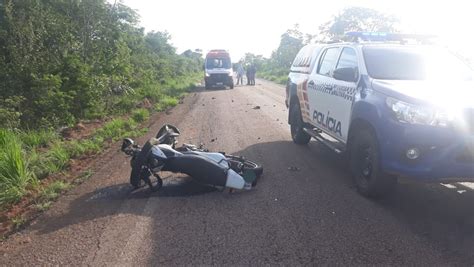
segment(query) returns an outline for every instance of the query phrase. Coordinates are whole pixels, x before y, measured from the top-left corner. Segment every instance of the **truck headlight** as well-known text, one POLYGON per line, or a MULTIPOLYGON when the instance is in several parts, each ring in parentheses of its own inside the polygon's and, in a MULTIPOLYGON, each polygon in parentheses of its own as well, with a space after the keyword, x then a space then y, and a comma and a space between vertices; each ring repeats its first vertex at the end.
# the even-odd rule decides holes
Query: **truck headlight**
POLYGON ((206 72, 205 75, 205 77, 210 77, 210 74, 206 72))
POLYGON ((388 106, 394 113, 397 120, 404 123, 437 126, 441 126, 445 127, 448 126, 451 120, 447 114, 441 110, 438 110, 434 108, 414 105, 395 99, 396 98, 387 97, 386 102, 388 106))

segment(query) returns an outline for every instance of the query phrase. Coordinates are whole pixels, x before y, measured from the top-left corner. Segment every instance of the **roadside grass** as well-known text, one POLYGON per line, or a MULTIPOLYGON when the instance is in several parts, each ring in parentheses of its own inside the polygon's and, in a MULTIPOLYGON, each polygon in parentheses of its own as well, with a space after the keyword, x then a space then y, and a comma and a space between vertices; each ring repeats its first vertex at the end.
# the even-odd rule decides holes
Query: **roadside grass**
POLYGON ((132 112, 132 116, 131 116, 134 121, 140 123, 149 119, 150 114, 148 110, 143 108, 139 109, 138 109, 132 112))
POLYGON ((22 144, 20 139, 14 132, 0 128, 0 204, 10 204, 16 202, 22 198, 27 191, 28 186, 32 186, 37 184, 37 180, 33 173, 30 169, 28 160, 22 148, 22 144))
POLYGON ((24 131, 19 132, 18 135, 23 145, 27 148, 46 147, 49 143, 59 139, 59 135, 55 132, 51 130, 41 129, 43 130, 34 131, 30 130, 24 131))
POLYGON ((71 188, 72 186, 70 183, 62 181, 58 180, 60 181, 55 181, 49 184, 44 188, 42 190, 37 201, 36 200, 35 208, 39 211, 43 211, 47 210, 51 207, 52 201, 56 200, 60 195, 62 193, 67 190, 71 188))
POLYGON ((165 110, 170 107, 173 107, 177 105, 179 101, 177 97, 163 96, 165 97, 161 98, 159 102, 155 104, 155 110, 157 111, 161 111, 165 110))
POLYGON ((74 181, 75 184, 79 184, 89 179, 94 173, 92 170, 89 169, 85 171, 78 176, 74 181))
POLYGON ((285 69, 270 69, 272 70, 268 70, 261 72, 259 76, 263 78, 264 79, 275 82, 279 84, 286 85, 288 78, 288 76, 289 70, 285 69))
MULTIPOLYGON (((195 83, 201 76, 197 74, 178 81, 173 81, 163 84, 160 88, 155 85, 132 96, 123 98, 120 109, 114 114, 130 114, 108 121, 85 139, 71 140, 64 139, 55 131, 46 129, 38 130, 24 130, 0 128, 0 212, 6 211, 30 193, 33 198, 34 208, 39 211, 44 211, 50 208, 53 201, 63 192, 69 189, 74 184, 78 184, 90 178, 93 173, 90 169, 85 171, 70 183, 63 181, 54 181, 47 183, 40 182, 50 175, 63 171, 68 167, 72 160, 88 155, 93 155, 101 152, 106 145, 122 138, 141 136, 147 132, 148 128, 141 128, 140 124, 148 120, 151 111, 156 110, 161 111, 178 104, 180 99, 191 89, 195 87, 195 83), (153 108, 149 109, 135 107, 146 97, 152 100, 153 108)), ((28 220, 20 215, 9 219, 14 229, 18 229, 28 220)))
POLYGON ((51 201, 56 199, 62 192, 67 190, 70 189, 71 185, 70 183, 59 180, 51 183, 45 187, 42 191, 40 195, 40 199, 46 201, 51 201))
POLYGON ((114 119, 108 122, 101 128, 97 129, 89 139, 65 141, 67 140, 61 140, 57 137, 52 138, 52 134, 38 134, 41 138, 29 138, 22 139, 27 133, 4 129, 0 129, 0 210, 19 201, 30 189, 35 189, 39 185, 39 181, 53 174, 61 171, 68 167, 71 159, 86 155, 95 154, 101 151, 108 141, 116 141, 125 137, 133 137, 141 135, 147 132, 148 128, 140 128, 139 122, 143 122, 149 118, 149 111, 138 110, 132 114, 131 118, 126 119, 120 118, 114 119), (43 147, 46 143, 48 147, 43 147), (26 143, 22 142, 27 139, 26 143))
POLYGON ((14 229, 19 229, 26 223, 26 219, 24 218, 20 215, 17 216, 11 219, 12 223, 14 229))

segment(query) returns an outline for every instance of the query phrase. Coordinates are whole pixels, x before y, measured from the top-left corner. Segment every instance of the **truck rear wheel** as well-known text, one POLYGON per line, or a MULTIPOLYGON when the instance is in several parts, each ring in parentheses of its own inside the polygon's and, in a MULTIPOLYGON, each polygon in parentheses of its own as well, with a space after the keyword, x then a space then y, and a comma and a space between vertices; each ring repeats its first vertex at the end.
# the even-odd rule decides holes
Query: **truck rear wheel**
POLYGON ((311 136, 307 134, 304 130, 303 126, 303 122, 300 107, 298 103, 296 103, 290 106, 290 125, 291 135, 294 142, 294 143, 303 145, 308 144, 311 138, 311 136))
POLYGON ((361 129, 355 133, 354 137, 351 143, 350 152, 350 169, 356 186, 359 193, 367 197, 374 198, 379 198, 385 196, 390 193, 396 188, 397 178, 394 176, 384 173, 380 168, 380 162, 379 149, 377 139, 373 131, 366 129, 361 129))

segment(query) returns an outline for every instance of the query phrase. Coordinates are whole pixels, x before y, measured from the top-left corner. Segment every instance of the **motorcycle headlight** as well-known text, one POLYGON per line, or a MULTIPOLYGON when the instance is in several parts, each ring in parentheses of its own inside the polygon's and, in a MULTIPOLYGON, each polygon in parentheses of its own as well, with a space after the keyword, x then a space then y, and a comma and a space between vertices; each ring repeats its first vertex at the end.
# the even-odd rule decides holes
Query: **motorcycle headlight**
POLYGON ((440 126, 445 127, 449 125, 450 121, 449 117, 446 113, 441 110, 438 110, 434 108, 414 105, 389 97, 386 99, 386 103, 388 106, 394 113, 397 120, 404 123, 417 124, 423 125, 440 126))

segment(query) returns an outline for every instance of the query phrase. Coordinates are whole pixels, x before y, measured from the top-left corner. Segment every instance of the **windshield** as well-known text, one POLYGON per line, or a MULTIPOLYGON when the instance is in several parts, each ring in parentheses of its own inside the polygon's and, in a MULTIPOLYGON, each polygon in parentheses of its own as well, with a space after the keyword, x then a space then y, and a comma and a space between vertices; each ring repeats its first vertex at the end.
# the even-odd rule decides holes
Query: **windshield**
POLYGON ((206 69, 223 68, 227 69, 231 68, 231 63, 229 58, 208 58, 206 61, 206 69))
POLYGON ((457 57, 444 49, 438 48, 417 46, 413 47, 373 46, 367 46, 363 48, 364 58, 368 72, 371 77, 376 79, 395 80, 431 80, 438 79, 461 80, 472 80, 472 70, 457 57))

